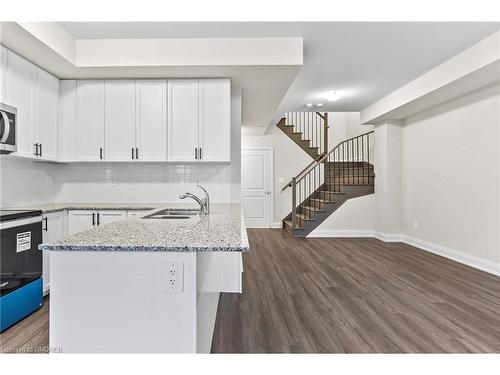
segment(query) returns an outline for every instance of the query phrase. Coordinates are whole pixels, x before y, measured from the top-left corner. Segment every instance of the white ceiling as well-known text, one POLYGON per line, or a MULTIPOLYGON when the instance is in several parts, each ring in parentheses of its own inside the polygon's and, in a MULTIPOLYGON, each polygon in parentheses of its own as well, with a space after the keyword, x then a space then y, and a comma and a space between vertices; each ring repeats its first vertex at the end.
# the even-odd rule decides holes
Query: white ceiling
POLYGON ((308 102, 324 102, 324 111, 359 111, 453 56, 500 29, 500 23, 443 22, 435 23, 339 22, 311 23, 289 22, 203 23, 173 22, 61 22, 62 26, 78 39, 113 38, 187 38, 246 37, 304 37, 304 64, 280 106, 279 112, 291 110, 305 110, 303 105, 308 102), (338 102, 328 103, 320 96, 325 90, 341 90, 344 95, 338 102))

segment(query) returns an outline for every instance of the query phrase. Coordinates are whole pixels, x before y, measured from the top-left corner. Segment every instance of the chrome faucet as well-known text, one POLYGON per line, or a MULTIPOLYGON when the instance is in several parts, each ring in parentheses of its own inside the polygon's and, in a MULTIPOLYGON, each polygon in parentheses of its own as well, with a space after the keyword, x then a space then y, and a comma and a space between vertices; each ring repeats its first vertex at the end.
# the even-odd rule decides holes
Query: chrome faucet
POLYGON ((205 208, 205 213, 210 213, 210 196, 207 190, 199 184, 199 181, 197 181, 197 187, 201 189, 204 192, 205 196, 203 200, 205 208))
POLYGON ((200 213, 204 214, 208 214, 210 211, 210 199, 209 194, 206 189, 199 185, 199 181, 196 186, 203 190, 205 194, 205 198, 200 198, 193 194, 188 192, 184 193, 179 196, 180 199, 190 198, 196 201, 200 206, 200 213))

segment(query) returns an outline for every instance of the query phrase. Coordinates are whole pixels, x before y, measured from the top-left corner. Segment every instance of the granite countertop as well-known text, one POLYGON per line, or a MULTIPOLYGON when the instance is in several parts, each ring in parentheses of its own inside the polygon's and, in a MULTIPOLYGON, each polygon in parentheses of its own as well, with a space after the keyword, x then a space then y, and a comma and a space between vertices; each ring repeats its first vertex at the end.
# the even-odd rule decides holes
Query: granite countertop
POLYGON ((183 204, 165 204, 160 207, 137 218, 129 218, 69 236, 58 242, 50 244, 43 244, 38 247, 42 250, 59 251, 179 251, 189 252, 212 251, 249 251, 249 244, 240 204, 212 204, 210 215, 200 215, 187 219, 145 219, 141 217, 166 208, 183 208, 194 207, 183 204))
POLYGON ((43 214, 67 210, 150 210, 167 205, 164 203, 49 203, 47 204, 41 204, 18 207, 10 207, 4 209, 12 209, 35 210, 41 210, 43 214))

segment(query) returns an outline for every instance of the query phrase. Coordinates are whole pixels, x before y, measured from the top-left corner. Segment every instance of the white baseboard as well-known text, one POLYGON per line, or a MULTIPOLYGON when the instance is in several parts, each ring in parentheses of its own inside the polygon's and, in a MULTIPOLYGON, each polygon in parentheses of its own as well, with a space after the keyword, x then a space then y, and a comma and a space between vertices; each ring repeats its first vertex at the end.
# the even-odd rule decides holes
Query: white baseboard
POLYGON ((345 230, 323 229, 316 229, 307 236, 310 238, 315 238, 336 237, 373 237, 374 235, 372 230, 345 230))
POLYGON ((471 255, 458 250, 453 249, 422 240, 417 238, 405 235, 402 235, 402 242, 420 249, 458 262, 469 266, 495 275, 500 276, 500 264, 489 260, 471 255))
POLYGON ((373 237, 374 237, 385 242, 402 242, 403 238, 401 234, 392 234, 375 231, 373 233, 373 237))
MULTIPOLYGON (((343 237, 360 238, 373 237, 386 242, 402 242, 428 252, 444 257, 469 266, 495 275, 500 277, 500 264, 489 260, 471 255, 455 249, 450 248, 403 234, 392 234, 369 230, 347 230, 325 229, 315 229, 307 238, 336 238, 343 237)), ((273 223, 271 228, 282 228, 281 223, 273 223)))

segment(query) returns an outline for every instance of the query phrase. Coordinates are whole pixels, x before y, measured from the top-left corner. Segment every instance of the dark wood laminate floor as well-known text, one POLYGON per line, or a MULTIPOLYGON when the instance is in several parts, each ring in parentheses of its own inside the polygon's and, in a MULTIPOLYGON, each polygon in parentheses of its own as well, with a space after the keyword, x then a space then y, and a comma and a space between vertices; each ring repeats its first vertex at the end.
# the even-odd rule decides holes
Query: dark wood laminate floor
POLYGON ((254 229, 248 231, 252 251, 244 255, 243 294, 223 294, 220 300, 212 349, 213 353, 380 353, 419 352, 429 353, 456 352, 500 352, 500 278, 400 243, 387 243, 374 239, 298 239, 281 230, 254 229))
POLYGON ((49 337, 49 297, 44 297, 42 308, 38 310, 21 321, 6 330, 0 334, 0 353, 48 353, 49 337))
MULTIPOLYGON (((500 278, 400 243, 387 243, 374 239, 298 239, 281 230, 252 229, 248 231, 252 251, 244 255, 243 294, 223 294, 220 300, 212 349, 216 353, 346 353, 373 352, 377 353, 420 352, 500 352, 500 278)), ((0 352, 46 352, 48 344, 48 321, 49 301, 46 297, 42 309, 0 334, 0 352)))

